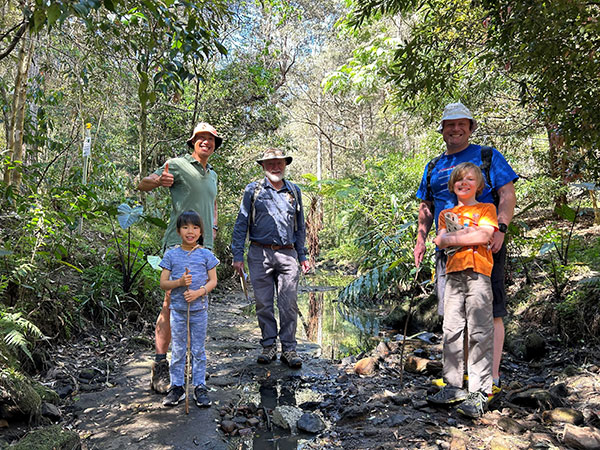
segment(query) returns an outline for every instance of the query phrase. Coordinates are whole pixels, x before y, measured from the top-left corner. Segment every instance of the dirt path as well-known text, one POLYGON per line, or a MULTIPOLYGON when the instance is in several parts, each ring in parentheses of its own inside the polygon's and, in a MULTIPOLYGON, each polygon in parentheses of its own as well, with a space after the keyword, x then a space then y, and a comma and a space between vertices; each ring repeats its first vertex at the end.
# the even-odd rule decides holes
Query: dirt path
POLYGON ((151 349, 133 348, 116 369, 117 376, 110 383, 115 386, 96 392, 81 392, 71 408, 75 418, 73 425, 83 439, 84 449, 118 449, 129 448, 162 449, 226 449, 232 446, 218 429, 221 408, 229 404, 255 400, 261 382, 268 380, 285 380, 335 377, 338 371, 327 362, 312 358, 318 347, 307 342, 300 342, 298 349, 305 362, 302 370, 292 370, 278 361, 264 367, 255 363, 258 350, 259 330, 253 315, 244 313, 245 300, 235 294, 213 297, 209 315, 209 324, 207 344, 207 383, 214 406, 206 410, 198 408, 190 402, 190 414, 186 415, 183 403, 173 408, 162 407, 163 396, 153 393, 149 388, 150 379, 151 349))
MULTIPOLYGON (((77 343, 82 367, 73 368, 73 348, 64 354, 71 367, 57 355, 58 365, 79 380, 94 357, 101 361, 94 366, 111 363, 111 371, 92 390, 81 383, 73 394, 69 395, 63 424, 79 432, 84 449, 255 449, 259 450, 328 449, 360 450, 371 449, 571 448, 561 440, 567 426, 576 431, 600 430, 600 364, 596 348, 565 349, 550 347, 543 361, 527 363, 509 354, 503 359, 504 391, 493 408, 477 421, 464 418, 451 408, 434 408, 425 401, 435 391, 430 380, 439 376, 425 369, 404 370, 403 384, 399 383, 400 364, 399 343, 381 342, 377 349, 364 357, 373 358, 373 367, 360 377, 354 372, 356 359, 349 357, 338 363, 316 357, 319 349, 309 342, 300 341, 298 349, 305 361, 302 370, 291 370, 277 361, 267 366, 257 365, 259 332, 255 317, 247 308, 241 295, 221 293, 215 296, 211 304, 207 345, 208 384, 214 407, 202 410, 190 403, 190 415, 185 415, 183 403, 173 408, 162 408, 162 397, 149 390, 152 347, 147 335, 142 346, 137 338, 111 338, 77 343), (317 435, 291 433, 272 425, 273 409, 282 405, 296 407, 298 411, 315 413, 323 419, 326 429, 317 435), (238 424, 228 436, 222 432, 219 425, 225 419, 238 424), (565 425, 570 419, 574 425, 565 425)), ((408 343, 405 355, 424 361, 440 360, 440 341, 432 343, 415 340, 408 343)))

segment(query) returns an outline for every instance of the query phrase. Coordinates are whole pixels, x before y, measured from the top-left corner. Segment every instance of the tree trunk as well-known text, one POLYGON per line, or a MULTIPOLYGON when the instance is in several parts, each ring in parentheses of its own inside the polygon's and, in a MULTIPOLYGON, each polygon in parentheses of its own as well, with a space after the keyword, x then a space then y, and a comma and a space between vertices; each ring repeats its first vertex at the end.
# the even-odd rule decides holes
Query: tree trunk
POLYGON ((140 110, 139 137, 139 169, 140 179, 147 175, 147 157, 146 153, 147 147, 147 127, 148 113, 146 103, 142 101, 140 110))
MULTIPOLYGON (((566 153, 564 150, 564 137, 559 134, 554 126, 547 124, 546 126, 549 144, 549 166, 551 179, 560 180, 563 185, 566 185, 567 181, 566 176, 567 160, 566 153)), ((559 207, 567 204, 566 193, 559 192, 554 198, 555 207, 559 207)))
MULTIPOLYGON (((21 166, 25 152, 23 142, 24 125, 26 106, 26 100, 28 77, 29 69, 34 46, 34 38, 30 35, 22 41, 18 55, 17 70, 14 91, 8 138, 8 152, 12 165, 21 166)), ((10 169, 6 169, 4 175, 4 182, 19 187, 21 183, 21 167, 10 169)))

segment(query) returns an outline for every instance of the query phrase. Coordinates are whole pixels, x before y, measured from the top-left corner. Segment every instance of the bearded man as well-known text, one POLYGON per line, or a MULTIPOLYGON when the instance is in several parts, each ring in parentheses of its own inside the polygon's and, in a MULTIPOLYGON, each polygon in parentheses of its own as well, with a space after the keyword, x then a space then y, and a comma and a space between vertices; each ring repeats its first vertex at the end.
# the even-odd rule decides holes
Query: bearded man
POLYGON ((244 277, 244 251, 247 234, 250 242, 247 259, 249 274, 254 291, 257 317, 262 336, 261 342, 262 352, 256 361, 261 364, 268 364, 277 358, 277 337, 281 343, 281 361, 294 369, 302 367, 302 360, 296 352, 296 334, 298 310, 297 303, 297 290, 299 278, 299 262, 304 274, 311 269, 306 257, 305 240, 305 224, 300 187, 284 179, 287 165, 291 164, 292 158, 279 149, 268 149, 257 162, 262 166, 265 176, 262 180, 253 182, 246 186, 232 235, 233 267, 240 275, 244 277), (274 314, 274 304, 275 292, 277 293, 277 304, 279 312, 279 329, 274 314))

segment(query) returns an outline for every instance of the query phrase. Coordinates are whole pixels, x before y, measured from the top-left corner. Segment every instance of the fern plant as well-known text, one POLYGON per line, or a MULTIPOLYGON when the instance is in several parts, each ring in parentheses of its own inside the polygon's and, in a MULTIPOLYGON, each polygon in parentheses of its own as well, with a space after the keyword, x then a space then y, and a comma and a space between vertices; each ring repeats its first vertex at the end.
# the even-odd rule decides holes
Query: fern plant
MULTIPOLYGON (((29 339, 41 339, 45 337, 38 327, 28 320, 19 312, 12 312, 0 310, 0 337, 5 345, 7 350, 17 357, 20 350, 33 361, 29 347, 31 343, 29 339)), ((7 363, 9 359, 9 355, 5 355, 2 350, 2 357, 7 363)))

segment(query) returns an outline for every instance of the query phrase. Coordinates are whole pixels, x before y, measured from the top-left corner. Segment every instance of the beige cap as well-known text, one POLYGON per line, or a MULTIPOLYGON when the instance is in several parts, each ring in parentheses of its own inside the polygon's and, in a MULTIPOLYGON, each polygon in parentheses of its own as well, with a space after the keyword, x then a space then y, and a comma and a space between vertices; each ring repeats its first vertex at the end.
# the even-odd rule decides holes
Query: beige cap
POLYGON ((477 127, 477 121, 473 117, 469 109, 460 102, 451 103, 446 106, 444 110, 443 115, 437 130, 440 134, 443 129, 443 122, 446 120, 453 120, 465 118, 471 120, 472 124, 472 128, 471 131, 475 131, 477 127))
POLYGON ((257 163, 262 165, 263 162, 267 160, 280 159, 285 159, 287 165, 291 164, 293 158, 290 156, 286 156, 282 150, 278 149, 267 149, 264 153, 261 159, 256 160, 257 163))
POLYGON ((197 134, 203 132, 207 132, 213 135, 215 139, 215 151, 222 144, 223 140, 218 134, 217 130, 211 125, 204 122, 202 122, 197 124, 191 136, 187 141, 187 145, 191 148, 194 148, 194 139, 197 134))

